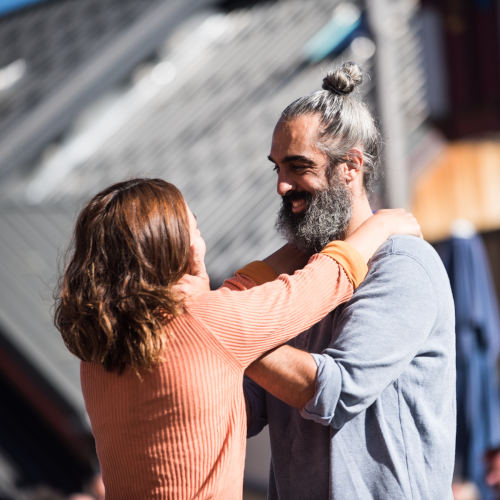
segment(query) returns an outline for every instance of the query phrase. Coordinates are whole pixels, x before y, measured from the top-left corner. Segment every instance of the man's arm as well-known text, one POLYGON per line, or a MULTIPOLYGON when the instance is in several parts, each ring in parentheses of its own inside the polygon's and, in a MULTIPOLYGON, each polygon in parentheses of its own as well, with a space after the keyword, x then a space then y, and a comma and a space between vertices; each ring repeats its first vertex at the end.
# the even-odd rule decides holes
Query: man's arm
POLYGON ((311 354, 294 348, 288 345, 283 345, 271 351, 250 365, 244 373, 271 394, 291 406, 301 408, 314 396, 317 370, 317 365, 311 354))
POLYGON ((263 262, 264 262, 274 270, 278 275, 283 273, 288 274, 293 274, 296 270, 304 267, 312 254, 308 254, 287 243, 272 254, 265 258, 263 262))
POLYGON ((343 423, 373 403, 380 393, 402 373, 423 345, 432 328, 440 301, 425 268, 410 255, 398 252, 378 259, 373 265, 371 281, 360 288, 339 319, 339 335, 332 339, 331 345, 320 354, 310 354, 296 350, 288 346, 279 348, 253 364, 248 374, 275 396, 289 404, 302 409, 302 415, 319 423, 340 428, 343 423))
MULTIPOLYGON (((313 358, 310 354, 287 345, 283 345, 269 352, 247 367, 245 374, 257 384, 271 394, 293 407, 300 408, 314 395, 317 367, 313 358)), ((291 274, 297 269, 301 268, 307 263, 308 255, 290 244, 286 244, 263 261, 275 270, 277 274, 285 273, 291 274)), ((253 420, 251 405, 246 397, 249 428, 253 420)))

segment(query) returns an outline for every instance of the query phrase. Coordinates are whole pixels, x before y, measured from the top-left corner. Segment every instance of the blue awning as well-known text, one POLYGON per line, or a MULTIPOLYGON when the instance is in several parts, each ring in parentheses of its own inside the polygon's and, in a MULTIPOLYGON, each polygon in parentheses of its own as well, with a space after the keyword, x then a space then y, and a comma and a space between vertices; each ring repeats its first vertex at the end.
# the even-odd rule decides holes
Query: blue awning
POLYGON ((313 63, 319 62, 331 54, 343 50, 354 34, 362 26, 362 14, 360 9, 353 4, 343 2, 338 5, 334 11, 332 17, 326 25, 308 41, 304 49, 304 55, 305 59, 313 63))
POLYGON ((32 4, 40 3, 46 0, 2 0, 0 3, 0 15, 4 14, 23 8, 32 4))

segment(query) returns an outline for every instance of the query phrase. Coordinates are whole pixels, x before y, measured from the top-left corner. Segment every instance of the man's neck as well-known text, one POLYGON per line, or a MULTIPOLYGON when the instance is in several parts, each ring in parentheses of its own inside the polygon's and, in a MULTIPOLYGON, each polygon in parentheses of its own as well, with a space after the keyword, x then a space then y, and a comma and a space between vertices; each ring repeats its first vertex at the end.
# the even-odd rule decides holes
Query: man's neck
POLYGON ((358 197, 353 197, 352 204, 352 212, 350 221, 346 232, 346 236, 348 236, 353 232, 364 222, 373 214, 368 198, 365 193, 358 197))

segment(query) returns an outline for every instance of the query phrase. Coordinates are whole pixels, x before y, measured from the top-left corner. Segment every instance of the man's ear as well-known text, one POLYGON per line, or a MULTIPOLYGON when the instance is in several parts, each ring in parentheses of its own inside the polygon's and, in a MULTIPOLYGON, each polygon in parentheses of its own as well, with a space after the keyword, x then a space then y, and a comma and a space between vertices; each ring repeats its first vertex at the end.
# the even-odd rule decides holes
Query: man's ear
POLYGON ((363 154, 359 149, 353 148, 349 150, 347 156, 346 161, 340 165, 342 175, 345 180, 347 184, 351 183, 356 180, 363 176, 363 154))

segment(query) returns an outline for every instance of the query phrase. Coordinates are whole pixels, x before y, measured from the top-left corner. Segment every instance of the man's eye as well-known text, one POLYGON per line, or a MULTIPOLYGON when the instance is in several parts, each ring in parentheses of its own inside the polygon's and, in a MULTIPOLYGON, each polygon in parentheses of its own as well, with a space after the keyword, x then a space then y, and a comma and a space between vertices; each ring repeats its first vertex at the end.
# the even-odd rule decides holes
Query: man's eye
POLYGON ((306 166, 300 165, 292 165, 290 168, 292 171, 300 173, 300 172, 304 172, 307 168, 306 166))

